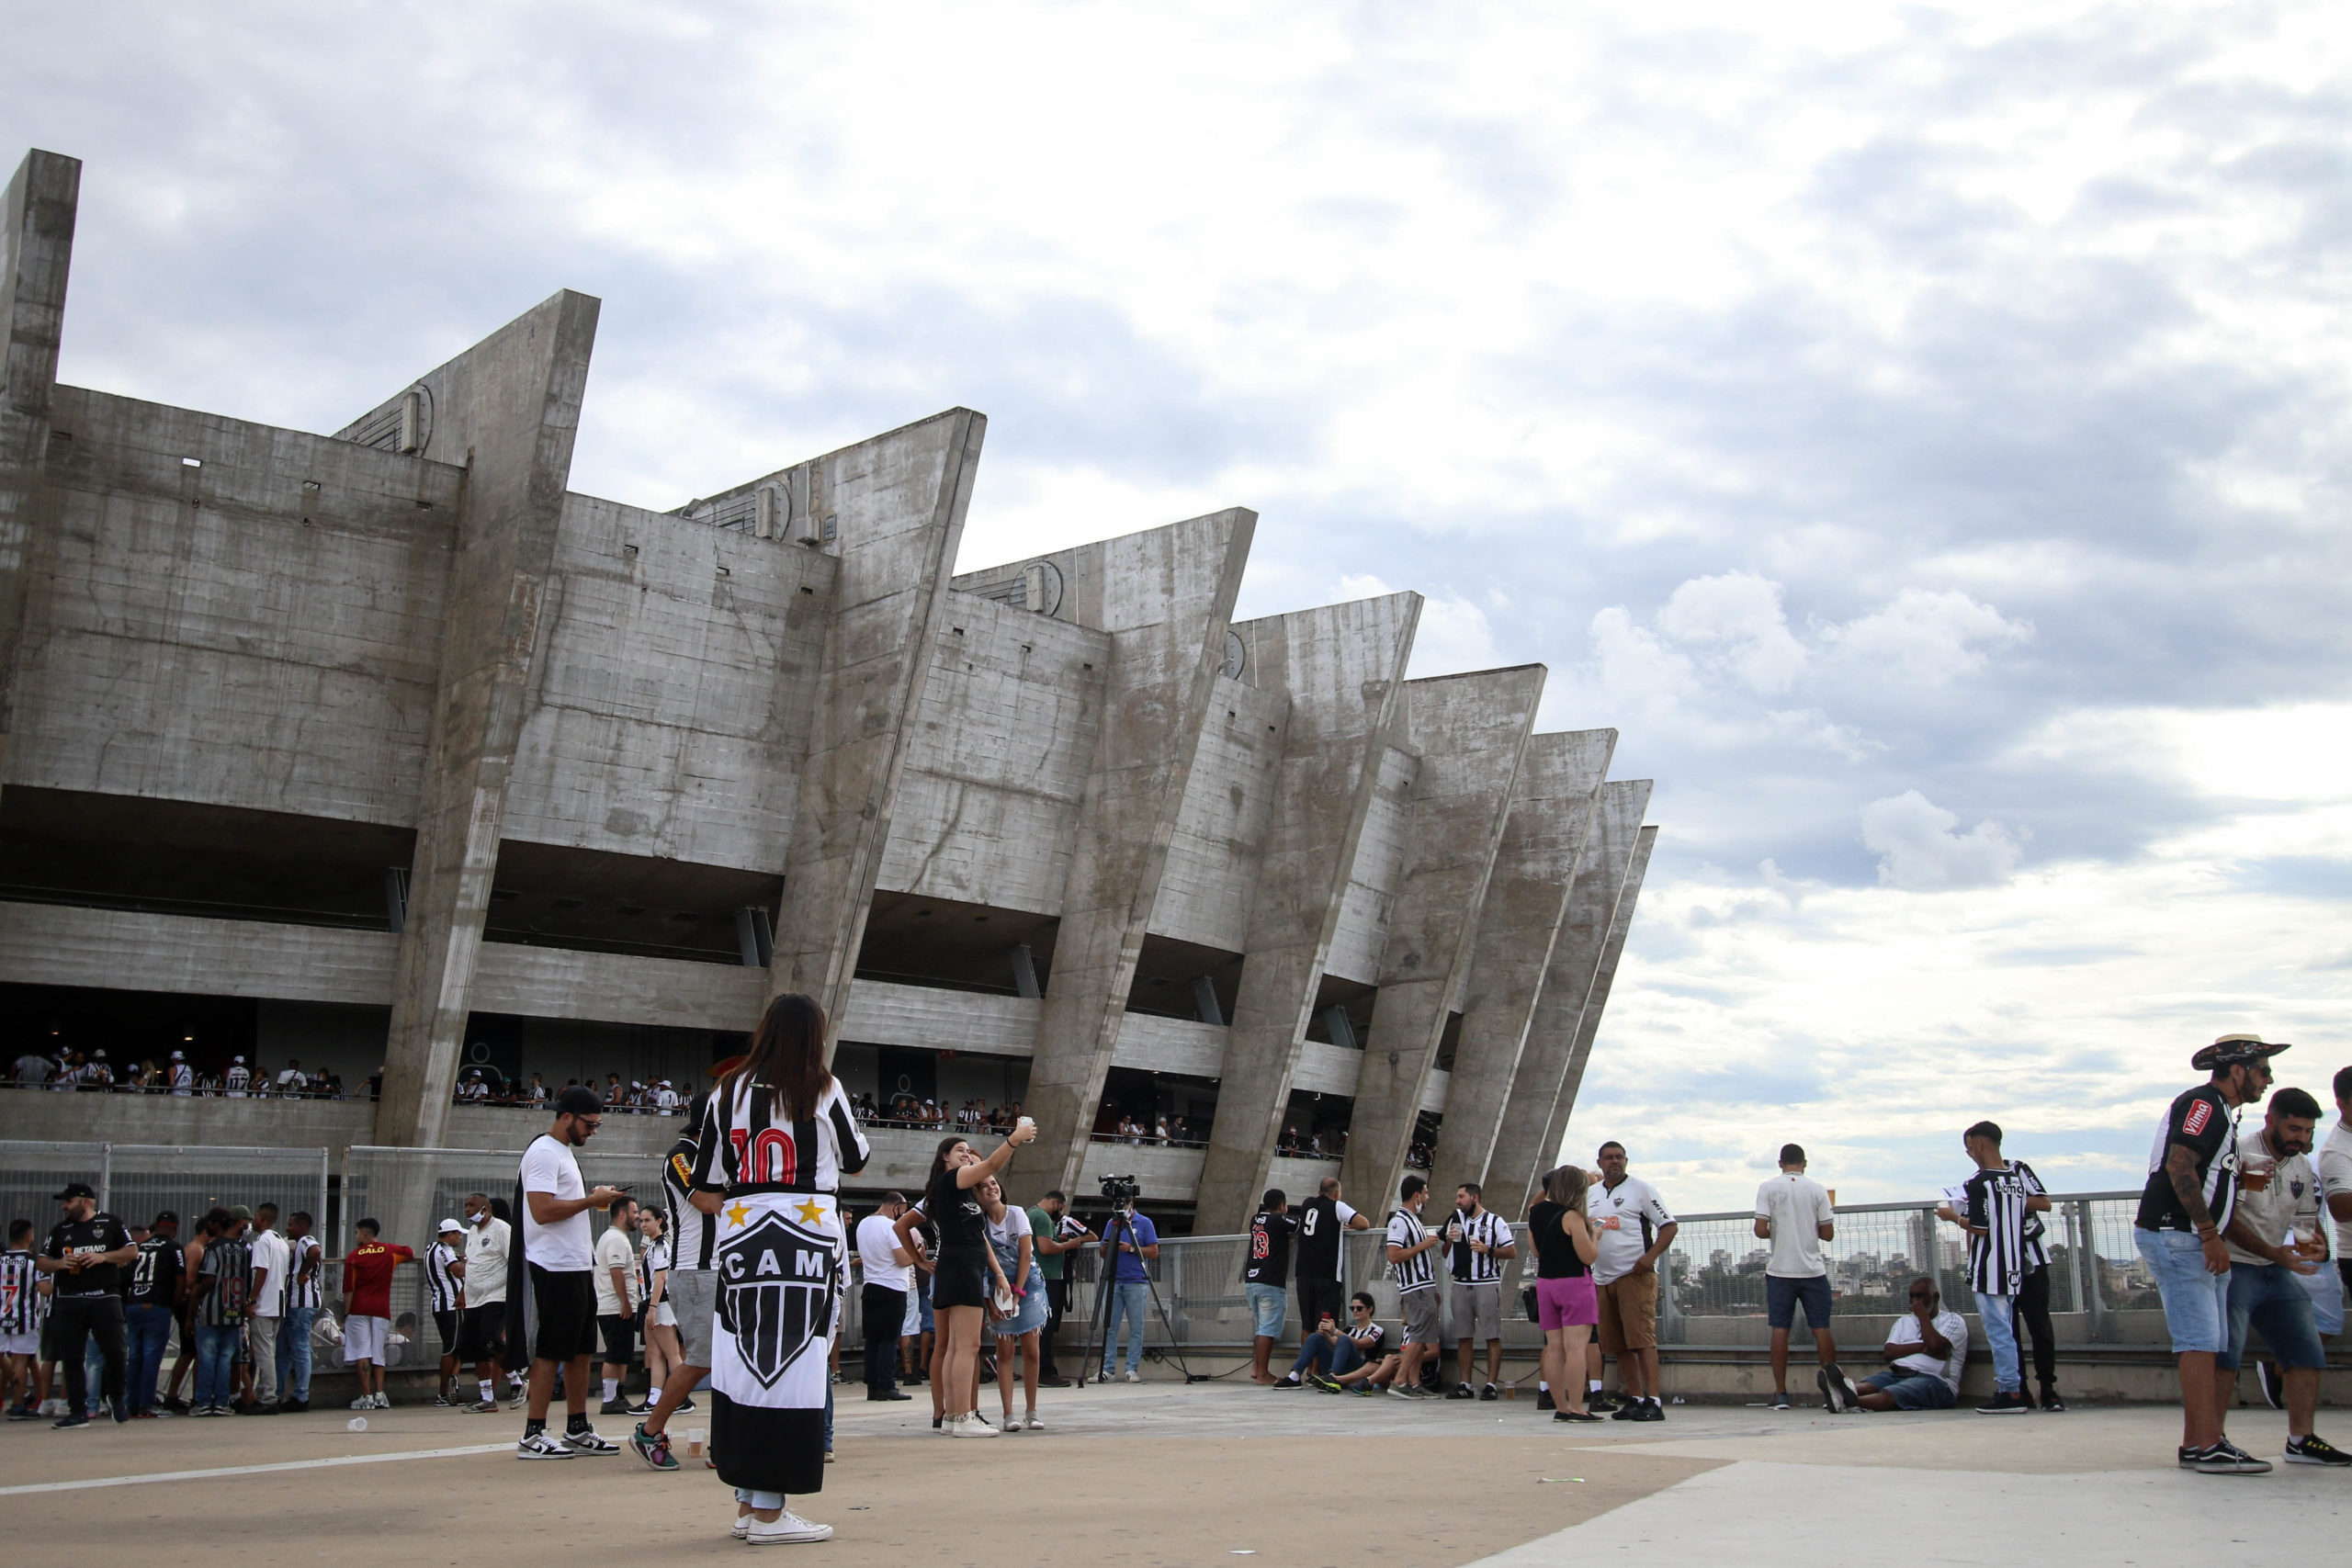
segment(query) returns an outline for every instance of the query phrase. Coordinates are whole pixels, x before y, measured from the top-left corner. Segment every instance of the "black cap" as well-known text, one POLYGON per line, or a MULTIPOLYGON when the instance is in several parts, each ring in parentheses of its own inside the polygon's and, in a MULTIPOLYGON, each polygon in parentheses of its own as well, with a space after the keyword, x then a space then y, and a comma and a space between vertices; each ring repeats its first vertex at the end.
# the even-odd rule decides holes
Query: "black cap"
POLYGON ((96 1199, 98 1193, 87 1183, 74 1182, 69 1184, 62 1190, 54 1195, 54 1199, 61 1201, 82 1198, 96 1199))
POLYGON ((2250 1033, 2232 1033, 2220 1036, 2211 1044, 2198 1051, 2192 1058, 2192 1068, 2211 1072, 2228 1066, 2262 1061, 2291 1047, 2286 1043, 2264 1043, 2258 1035, 2250 1033))
POLYGON ((181 1224, 179 1215, 174 1210, 166 1209, 157 1213, 153 1224, 157 1226, 166 1224, 181 1224))
POLYGON ((594 1090, 584 1087, 575 1086, 564 1089, 557 1099, 556 1111, 558 1114, 590 1115, 600 1114, 604 1109, 603 1100, 594 1090))

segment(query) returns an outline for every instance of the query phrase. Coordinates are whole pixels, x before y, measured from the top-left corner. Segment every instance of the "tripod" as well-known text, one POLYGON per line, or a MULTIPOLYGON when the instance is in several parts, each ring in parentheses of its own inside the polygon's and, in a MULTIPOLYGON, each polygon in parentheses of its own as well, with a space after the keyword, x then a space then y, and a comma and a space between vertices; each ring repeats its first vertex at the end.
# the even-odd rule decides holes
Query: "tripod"
MULTIPOLYGON (((1122 1233, 1131 1245, 1135 1239, 1131 1212, 1121 1207, 1106 1221, 1102 1236, 1104 1273, 1097 1279, 1095 1309, 1091 1313, 1085 1361, 1081 1365, 1076 1386, 1085 1387, 1088 1369, 1096 1367, 1095 1346, 1101 1344, 1104 1355, 1115 1358, 1116 1348, 1110 1340, 1114 1294, 1118 1285, 1117 1275, 1118 1246, 1122 1233)), ((1154 1306, 1169 1332, 1170 1352, 1183 1371, 1186 1383, 1207 1380, 1207 1374, 1193 1374, 1182 1355, 1175 1327, 1148 1269, 1144 1268, 1145 1280, 1154 1306)), ((1138 1245, 1136 1254, 1140 1268, 1143 1262, 1138 1245)))

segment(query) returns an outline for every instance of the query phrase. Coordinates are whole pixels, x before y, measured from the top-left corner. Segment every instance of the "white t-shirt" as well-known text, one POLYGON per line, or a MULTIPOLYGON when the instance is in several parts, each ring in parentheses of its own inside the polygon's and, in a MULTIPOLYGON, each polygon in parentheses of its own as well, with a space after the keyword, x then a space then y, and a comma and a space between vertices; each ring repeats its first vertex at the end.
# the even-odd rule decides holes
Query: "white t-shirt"
POLYGON ((1605 1284, 1625 1276, 1654 1242, 1657 1231, 1675 1221, 1654 1188, 1644 1179, 1629 1176, 1613 1190, 1598 1183, 1589 1190, 1588 1213, 1598 1233, 1598 1251, 1590 1269, 1596 1284, 1605 1284), (1645 1242, 1644 1220, 1648 1222, 1649 1237, 1645 1242))
POLYGON ((466 1234, 464 1255, 466 1272, 464 1285, 466 1304, 471 1309, 505 1302, 512 1228, 507 1224, 493 1217, 481 1224, 470 1227, 466 1234))
POLYGON ((550 1271, 582 1272, 594 1267, 594 1221, 586 1209, 551 1226, 542 1226, 531 1217, 527 1195, 536 1190, 560 1198, 579 1199, 587 1194, 572 1149, 544 1134, 529 1145, 519 1169, 526 1201, 519 1219, 523 1228, 526 1260, 550 1271))
POLYGON ((267 1270, 261 1289, 254 1297, 248 1307, 249 1314, 256 1316, 277 1317, 284 1314, 285 1292, 291 1252, 284 1236, 274 1231, 260 1231, 252 1235, 249 1263, 253 1269, 267 1270))
MULTIPOLYGON (((2352 1128, 2339 1119, 2318 1146, 2315 1162, 2324 1211, 2328 1197, 2352 1192, 2352 1128)), ((2338 1258, 2352 1257, 2352 1220, 2335 1220, 2335 1256, 2338 1258)))
POLYGON ((639 1297, 639 1283, 637 1272, 637 1256, 626 1232, 609 1224, 597 1237, 594 1247, 594 1285, 599 1316, 626 1316, 633 1313, 639 1297), (620 1269, 626 1296, 616 1292, 611 1272, 620 1269))
POLYGON ((1756 1200, 1755 1215, 1770 1221, 1771 1241, 1767 1275, 1799 1279, 1825 1276, 1827 1271, 1817 1227, 1833 1222, 1834 1211, 1826 1190, 1804 1175, 1784 1172, 1760 1184, 1756 1200))
MULTIPOLYGON (((1957 1396, 1967 1349, 1967 1324, 1958 1312, 1944 1310, 1934 1317, 1935 1329, 1951 1344, 1949 1355, 1941 1359, 1925 1351, 1905 1356, 1893 1363, 1895 1368, 1940 1377, 1957 1396)), ((1925 1344, 1917 1316, 1907 1313, 1897 1318, 1889 1331, 1886 1343, 1897 1345, 1925 1344)))
POLYGON ((857 1247, 866 1283, 903 1292, 911 1290, 912 1265, 897 1262, 894 1255, 898 1247, 892 1221, 877 1213, 859 1222, 855 1231, 857 1247))
MULTIPOLYGON (((1001 1220, 991 1221, 984 1219, 984 1225, 991 1246, 1017 1250, 1018 1238, 1034 1235, 1025 1212, 1021 1206, 1007 1202, 1001 1220)), ((1036 1257, 1033 1241, 1033 1263, 1036 1257)), ((1014 1280, 1016 1285, 1022 1282, 1014 1280)))

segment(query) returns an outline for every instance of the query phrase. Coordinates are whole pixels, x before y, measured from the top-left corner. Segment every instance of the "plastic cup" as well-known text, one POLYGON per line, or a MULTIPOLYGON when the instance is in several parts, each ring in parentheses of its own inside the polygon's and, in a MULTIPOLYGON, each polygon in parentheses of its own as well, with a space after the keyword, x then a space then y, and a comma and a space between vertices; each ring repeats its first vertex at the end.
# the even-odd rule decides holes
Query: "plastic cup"
POLYGON ((690 1427, 685 1430, 688 1451, 691 1457, 701 1457, 704 1451, 707 1434, 707 1428, 690 1427))
POLYGON ((364 1417, 355 1416, 347 1424, 347 1430, 356 1433, 366 1431, 368 1427, 368 1420, 364 1417))

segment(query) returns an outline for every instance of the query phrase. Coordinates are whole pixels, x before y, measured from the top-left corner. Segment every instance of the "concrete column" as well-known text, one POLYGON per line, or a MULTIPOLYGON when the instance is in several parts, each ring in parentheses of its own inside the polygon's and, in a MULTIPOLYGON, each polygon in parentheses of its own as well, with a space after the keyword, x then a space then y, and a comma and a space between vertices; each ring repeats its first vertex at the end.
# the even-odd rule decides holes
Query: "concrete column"
POLYGON ((1545 678, 1542 665, 1529 665, 1405 683, 1403 717, 1410 746, 1419 755, 1408 853, 1385 936, 1377 999, 1360 1073, 1341 1179, 1357 1201, 1374 1208, 1392 1203, 1449 1015, 1464 989, 1476 944, 1477 917, 1485 900, 1545 678))
POLYGON ((827 628, 808 756, 801 771, 774 942, 769 996, 797 990, 815 998, 826 1010, 829 1055, 837 1040, 911 739, 913 722, 944 604, 986 428, 985 416, 958 408, 816 460, 806 479, 819 530, 833 529, 841 565, 827 628))
POLYGON ((1224 1059, 1218 1104, 1196 1201, 1195 1230, 1203 1235, 1240 1231, 1268 1181, 1300 1053, 1378 781, 1380 759, 1392 731, 1422 599, 1416 593, 1400 593, 1246 623, 1238 628, 1256 684, 1290 699, 1281 763, 1245 942, 1245 958, 1224 1059))
POLYGON ((1024 1157, 1014 1181, 1024 1200, 1056 1184, 1068 1190, 1077 1183, 1219 668, 1227 658, 1227 633, 1256 520, 1254 512, 1234 509, 1116 539, 1055 558, 1067 583, 1066 617, 1113 635, 1096 751, 1080 807, 1026 1104, 1040 1127, 1036 1150, 1024 1157))
POLYGON ((79 160, 37 150, 28 152, 8 183, 0 212, 0 779, 6 775, 8 739, 16 727, 17 684, 31 594, 48 555, 48 521, 54 504, 44 480, 52 404, 78 201, 79 160))
POLYGON ((1583 1076, 1600 1023, 1630 928, 1657 830, 1653 825, 1642 827, 1619 895, 1591 990, 1581 1013, 1567 1067, 1540 1148, 1557 1152, 1564 1138, 1583 1076))
POLYGON ((432 1146, 441 1144, 448 1117, 511 778, 540 641, 542 618, 599 307, 595 299, 564 290, 424 378, 422 399, 405 391, 343 433, 345 437, 404 402, 430 416, 411 420, 419 457, 464 466, 468 472, 447 602, 442 655, 405 919, 396 965, 384 1084, 375 1128, 379 1144, 432 1146))
POLYGON ((1552 1124, 1586 1005, 1599 974, 1620 893, 1635 851, 1652 785, 1647 780, 1605 783, 1577 874, 1487 1168, 1487 1205, 1515 1217, 1523 1213, 1532 1178, 1555 1161, 1557 1135, 1552 1124))
POLYGON ((1431 1172, 1432 1187, 1445 1199, 1463 1182, 1482 1182, 1560 928, 1616 738, 1615 730, 1599 729, 1532 736, 1477 926, 1476 949, 1461 1007, 1463 1020, 1450 1074, 1445 1112, 1431 1172))

